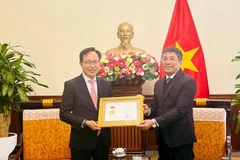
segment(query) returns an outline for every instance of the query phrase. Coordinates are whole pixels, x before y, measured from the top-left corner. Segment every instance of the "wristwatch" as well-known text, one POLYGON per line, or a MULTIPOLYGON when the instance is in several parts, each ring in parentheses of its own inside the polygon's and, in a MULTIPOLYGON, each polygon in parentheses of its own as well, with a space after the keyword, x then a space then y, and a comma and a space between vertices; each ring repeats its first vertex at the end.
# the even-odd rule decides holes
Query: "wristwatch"
POLYGON ((153 124, 152 125, 153 128, 156 128, 156 120, 154 119, 152 119, 153 124))

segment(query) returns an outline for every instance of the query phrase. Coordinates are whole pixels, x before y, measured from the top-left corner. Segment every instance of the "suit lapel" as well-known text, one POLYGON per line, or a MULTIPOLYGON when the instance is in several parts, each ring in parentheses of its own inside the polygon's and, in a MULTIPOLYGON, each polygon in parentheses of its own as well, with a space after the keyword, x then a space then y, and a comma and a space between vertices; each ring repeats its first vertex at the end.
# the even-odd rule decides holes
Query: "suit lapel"
POLYGON ((182 70, 180 69, 176 74, 170 81, 168 85, 166 90, 165 91, 163 99, 164 101, 165 99, 171 90, 174 86, 174 85, 178 83, 179 79, 182 74, 182 70))
POLYGON ((103 96, 104 86, 102 83, 102 80, 98 77, 96 77, 97 82, 98 94, 98 104, 97 102, 98 106, 98 110, 99 108, 99 102, 101 97, 103 96))
POLYGON ((158 88, 161 90, 159 90, 159 94, 160 94, 158 103, 161 104, 158 106, 162 106, 164 95, 164 78, 160 79, 160 80, 158 88))
POLYGON ((79 87, 79 91, 83 93, 82 94, 85 98, 89 104, 90 107, 91 105, 91 109, 92 109, 96 110, 93 102, 90 95, 89 91, 87 87, 87 85, 84 79, 82 73, 79 77, 78 81, 79 87))

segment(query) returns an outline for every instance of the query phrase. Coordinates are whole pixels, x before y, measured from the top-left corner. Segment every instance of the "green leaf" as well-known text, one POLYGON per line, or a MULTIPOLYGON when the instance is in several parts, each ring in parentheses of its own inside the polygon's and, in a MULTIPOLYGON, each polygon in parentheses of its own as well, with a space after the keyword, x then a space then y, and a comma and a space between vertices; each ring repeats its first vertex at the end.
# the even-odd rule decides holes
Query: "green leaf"
POLYGON ((240 61, 240 56, 235 56, 235 58, 230 61, 233 62, 240 61))
POLYGON ((27 71, 24 73, 33 75, 37 76, 41 76, 41 75, 32 71, 27 71))
POLYGON ((7 53, 8 49, 8 44, 5 43, 0 46, 0 50, 1 54, 5 55, 7 53))
POLYGON ((8 83, 13 84, 14 82, 14 75, 12 73, 12 69, 9 73, 8 71, 7 77, 7 81, 8 83))
POLYGON ((21 55, 17 61, 15 65, 17 66, 15 67, 18 67, 22 61, 23 57, 23 55, 21 55))
POLYGON ((29 100, 27 95, 26 92, 24 92, 21 88, 17 87, 17 90, 20 97, 21 101, 28 101, 29 100))
POLYGON ((235 121, 237 117, 238 113, 238 109, 235 109, 233 115, 233 121, 235 121))
POLYGON ((20 104, 18 103, 16 104, 15 105, 14 110, 18 112, 20 111, 20 104))
MULTIPOLYGON (((46 88, 50 88, 46 85, 41 83, 37 83, 38 85, 46 88)), ((117 77, 117 76, 116 75, 116 77, 117 77)))
POLYGON ((10 59, 14 57, 14 52, 9 52, 6 56, 7 59, 10 59))
POLYGON ((237 123, 235 131, 236 134, 239 134, 240 130, 240 115, 238 115, 237 118, 237 123))
POLYGON ((236 84, 235 87, 236 88, 240 88, 240 84, 236 84))
MULTIPOLYGON (((27 89, 29 92, 33 92, 34 91, 32 87, 29 85, 28 84, 27 89)), ((47 86, 46 86, 47 88, 49 87, 47 86)))
POLYGON ((235 79, 240 79, 240 75, 239 73, 235 79))
POLYGON ((240 102, 240 98, 234 97, 236 98, 233 98, 231 102, 231 106, 235 106, 236 104, 240 102))
POLYGON ((34 64, 27 61, 26 60, 23 64, 31 68, 36 68, 34 64))
POLYGON ((11 97, 13 93, 14 87, 11 85, 9 85, 8 88, 8 97, 11 97))
POLYGON ((238 89, 235 93, 235 94, 239 94, 240 93, 240 89, 238 89))
POLYGON ((2 89, 2 93, 3 97, 7 94, 8 88, 8 84, 4 83, 6 84, 3 84, 2 89))
POLYGON ((3 107, 3 115, 6 117, 9 113, 9 108, 8 104, 4 104, 3 107))

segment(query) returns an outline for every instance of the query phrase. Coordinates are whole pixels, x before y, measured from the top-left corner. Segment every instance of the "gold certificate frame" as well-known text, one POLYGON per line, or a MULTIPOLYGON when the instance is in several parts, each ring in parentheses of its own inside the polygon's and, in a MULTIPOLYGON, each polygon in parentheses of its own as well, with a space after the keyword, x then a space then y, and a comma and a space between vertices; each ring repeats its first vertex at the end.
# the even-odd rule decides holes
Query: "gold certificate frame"
POLYGON ((116 97, 100 98, 100 102, 98 120, 98 126, 101 127, 114 127, 131 126, 135 126, 140 124, 144 117, 143 112, 143 100, 144 100, 143 96, 139 95, 137 96, 132 96, 116 97))

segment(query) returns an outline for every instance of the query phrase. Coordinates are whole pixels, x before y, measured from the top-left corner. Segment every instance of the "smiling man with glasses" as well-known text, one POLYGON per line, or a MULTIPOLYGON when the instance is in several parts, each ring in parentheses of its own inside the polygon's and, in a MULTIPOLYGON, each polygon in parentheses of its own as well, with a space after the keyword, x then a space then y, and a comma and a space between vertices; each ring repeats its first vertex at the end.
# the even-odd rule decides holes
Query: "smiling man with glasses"
POLYGON ((61 105, 60 106, 60 119, 65 122, 71 125, 70 145, 71 151, 72 160, 107 160, 108 158, 109 149, 111 145, 111 137, 110 128, 102 128, 98 127, 97 121, 98 117, 98 109, 99 99, 103 97, 109 97, 113 96, 111 84, 110 82, 106 80, 95 76, 98 74, 100 67, 100 63, 101 53, 97 50, 92 47, 82 50, 79 56, 80 60, 80 65, 82 69, 83 73, 80 75, 66 82, 65 82, 61 105))
POLYGON ((154 94, 152 103, 149 108, 145 103, 144 108, 144 113, 148 118, 141 122, 139 127, 146 130, 152 127, 156 129, 157 144, 158 146, 159 160, 193 160, 194 158, 193 145, 196 140, 193 117, 193 105, 194 99, 196 92, 196 83, 194 79, 181 70, 182 58, 182 53, 179 49, 174 46, 172 46, 165 49, 162 53, 161 61, 162 67, 166 75, 157 81, 154 86, 154 94))

